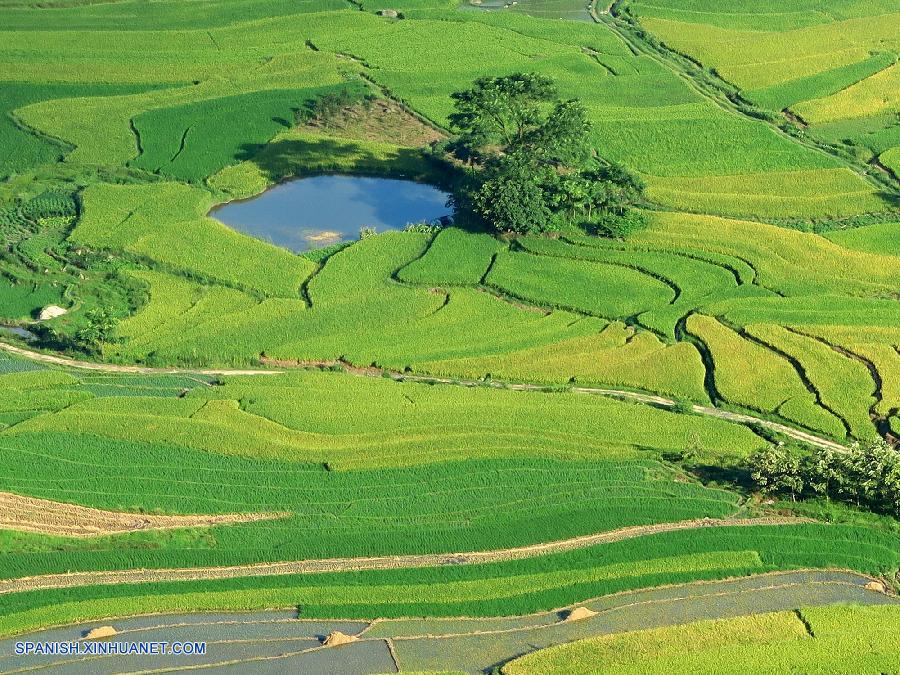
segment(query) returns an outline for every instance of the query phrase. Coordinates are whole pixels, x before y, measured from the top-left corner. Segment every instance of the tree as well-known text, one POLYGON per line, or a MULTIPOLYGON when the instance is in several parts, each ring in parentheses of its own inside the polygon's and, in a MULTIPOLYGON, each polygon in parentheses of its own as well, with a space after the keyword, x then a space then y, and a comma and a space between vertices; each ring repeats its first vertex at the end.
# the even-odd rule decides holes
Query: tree
POLYGON ((76 340, 81 346, 89 351, 99 351, 102 343, 110 341, 115 330, 117 322, 115 318, 108 313, 106 309, 98 308, 87 311, 86 317, 87 323, 76 334, 76 340))
POLYGON ((570 218, 575 219, 577 212, 584 212, 592 207, 593 183, 580 173, 571 173, 558 176, 550 196, 550 204, 554 210, 570 213, 570 218))
POLYGON ((789 493, 793 501, 802 492, 804 484, 800 472, 800 461, 782 446, 772 445, 755 453, 749 458, 750 475, 760 491, 766 494, 789 493))
POLYGON ((851 464, 858 481, 857 501, 868 504, 872 509, 900 515, 900 451, 880 439, 864 446, 854 445, 849 455, 851 464))
POLYGON ((532 233, 558 229, 568 221, 575 224, 593 220, 599 213, 605 225, 594 230, 610 236, 622 236, 642 225, 645 220, 629 207, 641 197, 643 183, 620 166, 597 161, 589 142, 591 126, 584 107, 578 100, 559 100, 554 82, 542 75, 517 73, 509 76, 477 79, 471 89, 452 94, 456 110, 450 117, 451 125, 460 133, 452 147, 457 156, 477 160, 478 166, 469 185, 453 202, 458 206, 465 205, 500 231, 532 233))
POLYGON ((551 229, 552 213, 548 207, 539 169, 516 154, 494 160, 486 172, 488 176, 474 195, 473 200, 476 210, 499 230, 521 233, 533 233, 544 232, 551 229))
POLYGON ((829 499, 844 492, 846 488, 846 478, 843 466, 843 456, 831 448, 823 448, 804 458, 801 466, 801 470, 806 479, 807 484, 814 494, 825 497, 829 499))
POLYGON ((880 512, 900 516, 900 450, 880 439, 864 445, 854 444, 847 450, 818 449, 799 460, 785 448, 772 446, 754 454, 749 460, 750 475, 762 493, 789 493, 794 497, 803 493, 805 487, 814 495, 848 502, 880 512))
POLYGON ((591 156, 591 149, 588 142, 591 126, 585 108, 578 100, 558 101, 553 109, 543 122, 529 131, 515 143, 507 147, 527 152, 536 161, 540 161, 567 168, 576 168, 584 164, 591 156))
POLYGON ((508 147, 521 140, 542 123, 542 104, 553 100, 557 95, 556 87, 549 78, 536 74, 517 73, 503 77, 483 77, 474 81, 473 88, 451 94, 456 110, 449 118, 451 126, 461 132, 460 140, 465 147, 475 149, 490 145, 501 145, 508 147))

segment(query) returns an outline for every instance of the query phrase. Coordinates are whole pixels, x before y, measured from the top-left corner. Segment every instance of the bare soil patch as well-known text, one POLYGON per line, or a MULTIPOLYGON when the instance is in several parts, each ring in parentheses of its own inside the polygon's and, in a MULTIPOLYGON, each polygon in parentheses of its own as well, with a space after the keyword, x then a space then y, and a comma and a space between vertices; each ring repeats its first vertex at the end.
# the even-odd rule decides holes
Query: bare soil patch
POLYGON ((166 529, 208 526, 233 523, 243 523, 284 517, 285 514, 265 513, 211 515, 157 515, 109 511, 4 492, 0 492, 0 528, 46 535, 84 538, 110 535, 149 529, 166 529))

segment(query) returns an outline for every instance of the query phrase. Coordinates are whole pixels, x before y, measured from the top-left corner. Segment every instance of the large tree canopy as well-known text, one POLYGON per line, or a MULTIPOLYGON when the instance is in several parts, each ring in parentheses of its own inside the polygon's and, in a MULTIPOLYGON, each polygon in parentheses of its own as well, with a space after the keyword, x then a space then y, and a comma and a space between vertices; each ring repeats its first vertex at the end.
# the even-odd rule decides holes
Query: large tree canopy
POLYGON ((493 78, 485 77, 477 79, 472 88, 451 94, 456 110, 449 118, 452 126, 462 132, 461 139, 465 144, 474 149, 493 144, 501 144, 508 147, 523 140, 527 134, 540 126, 542 119, 541 104, 554 100, 557 96, 556 87, 550 79, 540 75, 519 73, 510 76, 493 78))
POLYGON ((590 144, 591 127, 584 106, 577 100, 560 100, 554 82, 543 75, 518 73, 508 76, 477 79, 470 89, 452 94, 456 111, 450 117, 451 124, 459 133, 451 148, 457 155, 476 163, 478 170, 468 190, 467 202, 475 212, 499 230, 529 233, 558 229, 568 222, 584 219, 608 234, 618 236, 627 232, 639 219, 629 212, 630 205, 641 198, 642 183, 622 168, 599 160, 590 144))

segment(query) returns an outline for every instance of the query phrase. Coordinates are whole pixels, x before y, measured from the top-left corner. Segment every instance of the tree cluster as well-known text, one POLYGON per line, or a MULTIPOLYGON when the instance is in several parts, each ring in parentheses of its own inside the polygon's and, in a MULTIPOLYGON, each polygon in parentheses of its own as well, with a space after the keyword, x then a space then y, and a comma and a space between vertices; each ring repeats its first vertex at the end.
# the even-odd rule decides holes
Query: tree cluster
POLYGON ((846 452, 821 448, 808 455, 798 456, 783 446, 771 446, 752 455, 748 461, 751 477, 759 490, 766 494, 790 495, 792 499, 808 497, 822 497, 866 507, 872 510, 900 517, 900 451, 884 441, 880 440, 863 445, 855 444, 846 452))
POLYGON ((103 342, 111 341, 117 325, 117 320, 105 308, 90 309, 86 315, 86 321, 84 326, 78 330, 75 336, 75 342, 80 348, 89 353, 100 353, 103 342))
POLYGON ((640 180, 618 165, 599 160, 589 144, 591 127, 582 104, 576 100, 561 100, 552 79, 536 74, 517 73, 509 76, 477 79, 471 89, 452 94, 455 111, 450 117, 451 126, 459 132, 451 147, 456 156, 469 162, 475 170, 463 196, 464 204, 502 232, 537 233, 560 229, 565 223, 582 222, 607 235, 623 236, 643 223, 641 214, 630 207, 642 197, 643 185, 640 180))

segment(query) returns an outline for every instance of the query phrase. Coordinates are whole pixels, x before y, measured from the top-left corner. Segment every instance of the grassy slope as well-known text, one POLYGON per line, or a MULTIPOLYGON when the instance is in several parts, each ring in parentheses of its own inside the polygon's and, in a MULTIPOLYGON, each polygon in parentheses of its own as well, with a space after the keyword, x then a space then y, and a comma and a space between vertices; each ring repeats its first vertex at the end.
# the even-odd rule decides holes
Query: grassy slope
MULTIPOLYGON (((727 80, 744 90, 746 98, 774 111, 789 108, 811 126, 803 132, 845 147, 864 160, 884 153, 889 168, 900 144, 895 117, 900 107, 897 93, 900 15, 895 5, 884 2, 847 2, 836 11, 834 3, 805 3, 792 11, 768 2, 755 3, 752 11, 736 12, 709 0, 693 3, 689 9, 668 3, 635 1, 634 7, 644 26, 672 47, 711 68, 727 80)), ((833 216, 840 217, 843 209, 857 208, 861 210, 877 208, 870 195, 851 196, 856 190, 849 188, 833 193, 849 199, 832 199, 829 208, 833 216)), ((761 204, 745 200, 745 206, 761 216, 772 215, 760 210, 761 204)), ((802 202, 795 202, 792 208, 802 210, 802 202)))

